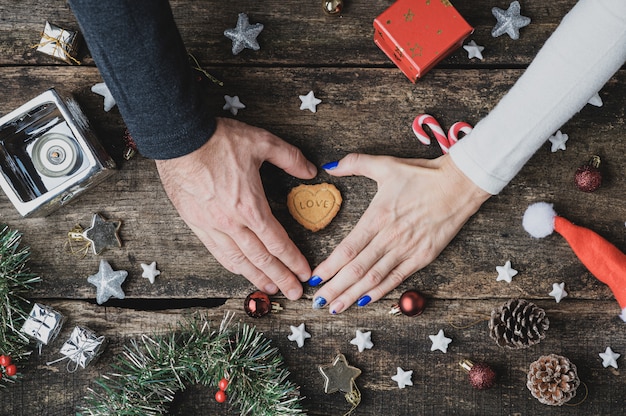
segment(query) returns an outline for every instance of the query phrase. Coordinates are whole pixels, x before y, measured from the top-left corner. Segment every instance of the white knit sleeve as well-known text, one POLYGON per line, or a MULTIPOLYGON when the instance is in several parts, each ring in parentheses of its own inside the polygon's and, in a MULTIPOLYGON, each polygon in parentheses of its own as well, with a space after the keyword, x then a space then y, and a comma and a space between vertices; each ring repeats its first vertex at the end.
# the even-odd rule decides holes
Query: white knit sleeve
POLYGON ((566 16, 541 49, 529 67, 510 90, 490 113, 476 125, 473 131, 449 149, 452 160, 479 187, 492 194, 498 194, 518 172, 542 144, 585 105, 626 61, 626 0, 580 0, 566 16))

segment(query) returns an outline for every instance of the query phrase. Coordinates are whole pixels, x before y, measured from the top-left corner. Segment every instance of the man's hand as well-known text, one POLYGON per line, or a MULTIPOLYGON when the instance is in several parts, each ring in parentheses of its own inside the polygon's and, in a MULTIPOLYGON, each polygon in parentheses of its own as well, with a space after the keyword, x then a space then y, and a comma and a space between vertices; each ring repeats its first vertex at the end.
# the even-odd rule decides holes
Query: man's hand
POLYGON ((302 295, 302 286, 300 282, 309 279, 311 271, 307 261, 272 214, 262 186, 259 170, 264 161, 269 162, 298 178, 310 179, 316 176, 316 167, 304 157, 300 150, 268 132, 231 119, 218 119, 215 133, 207 143, 193 153, 174 159, 156 161, 158 171, 166 192, 183 219, 218 261, 231 272, 243 275, 258 288, 272 295, 280 289, 288 299, 296 300, 302 295))

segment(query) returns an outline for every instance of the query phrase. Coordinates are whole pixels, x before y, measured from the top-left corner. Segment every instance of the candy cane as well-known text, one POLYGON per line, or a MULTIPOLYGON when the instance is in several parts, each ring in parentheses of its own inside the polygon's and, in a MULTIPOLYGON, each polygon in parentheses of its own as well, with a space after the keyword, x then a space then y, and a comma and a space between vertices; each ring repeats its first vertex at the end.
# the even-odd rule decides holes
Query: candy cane
POLYGON ((450 147, 460 140, 458 136, 461 132, 465 135, 469 134, 473 129, 471 125, 465 122, 455 122, 450 128, 448 132, 448 139, 450 147))
POLYGON ((415 118, 412 124, 413 131, 417 138, 425 145, 429 145, 431 141, 430 137, 424 130, 422 126, 427 124, 441 148, 444 154, 448 151, 450 145, 447 136, 439 124, 433 116, 426 114, 422 114, 415 118))

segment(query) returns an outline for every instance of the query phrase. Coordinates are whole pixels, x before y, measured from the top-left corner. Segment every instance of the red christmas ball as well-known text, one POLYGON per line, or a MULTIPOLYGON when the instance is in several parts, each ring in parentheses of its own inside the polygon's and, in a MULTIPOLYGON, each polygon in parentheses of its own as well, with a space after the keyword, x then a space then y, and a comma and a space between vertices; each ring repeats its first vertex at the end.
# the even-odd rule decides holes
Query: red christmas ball
POLYGON ((215 400, 219 403, 223 403, 225 402, 227 397, 225 392, 222 390, 218 390, 215 395, 215 400))
POLYGON ((219 382, 218 385, 219 389, 223 391, 225 391, 227 388, 229 383, 227 379, 226 378, 222 378, 219 382))
POLYGON ((7 355, 0 355, 0 365, 5 367, 11 364, 11 357, 7 355))
POLYGON ((424 297, 416 290, 408 290, 401 295, 398 305, 399 308, 402 313, 407 316, 418 316, 424 311, 426 302, 424 297))
POLYGON ((589 162, 581 166, 576 170, 575 179, 576 186, 583 192, 592 192, 598 189, 602 183, 602 174, 599 168, 600 164, 600 158, 597 156, 593 156, 589 162))
POLYGON ((261 291, 255 291, 247 296, 244 302, 244 309, 247 314, 251 317, 255 318, 259 318, 268 314, 271 310, 271 303, 268 295, 261 291))
POLYGON ((470 383, 473 387, 479 390, 490 389, 495 383, 496 377, 496 373, 492 370, 490 366, 483 362, 474 363, 469 360, 464 360, 460 362, 461 367, 467 372, 470 383))
POLYGON ((9 364, 11 365, 6 366, 5 370, 7 375, 9 376, 13 376, 16 375, 17 371, 17 369, 15 365, 13 364, 9 364))

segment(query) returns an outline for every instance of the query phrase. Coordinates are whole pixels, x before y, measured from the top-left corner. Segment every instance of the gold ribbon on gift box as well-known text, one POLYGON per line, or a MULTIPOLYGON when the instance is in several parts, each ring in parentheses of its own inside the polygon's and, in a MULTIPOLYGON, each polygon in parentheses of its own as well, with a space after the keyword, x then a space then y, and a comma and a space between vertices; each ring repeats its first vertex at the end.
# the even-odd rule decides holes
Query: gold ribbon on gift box
POLYGON ((75 51, 77 40, 77 34, 63 29, 46 21, 45 27, 41 35, 40 43, 32 46, 34 48, 38 51, 69 63, 74 63, 80 66, 80 62, 71 55, 75 51))

